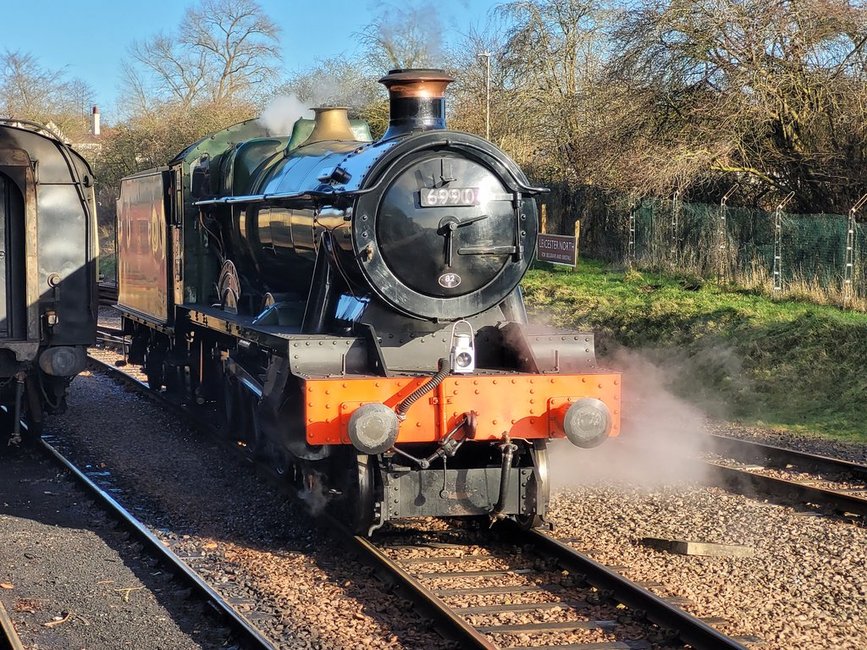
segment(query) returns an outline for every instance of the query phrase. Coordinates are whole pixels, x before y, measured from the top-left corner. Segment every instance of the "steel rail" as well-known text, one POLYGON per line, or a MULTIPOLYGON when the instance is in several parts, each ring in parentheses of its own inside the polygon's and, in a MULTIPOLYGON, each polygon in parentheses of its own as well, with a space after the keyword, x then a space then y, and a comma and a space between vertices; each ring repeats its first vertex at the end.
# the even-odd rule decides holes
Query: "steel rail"
MULTIPOLYGON (((722 461, 705 460, 681 454, 682 461, 702 463, 707 469, 708 473, 705 483, 750 496, 749 491, 776 497, 782 499, 800 501, 819 505, 826 504, 838 512, 854 514, 863 518, 867 516, 867 499, 844 491, 814 486, 803 482, 773 477, 743 468, 730 467, 722 461)), ((834 472, 850 472, 859 473, 865 467, 858 464, 832 458, 813 455, 777 447, 781 452, 776 456, 781 462, 783 458, 799 459, 801 465, 813 461, 824 462, 826 467, 834 467, 834 472)), ((746 459, 749 453, 762 453, 757 450, 773 447, 759 443, 755 451, 748 449, 752 442, 744 441, 743 445, 732 444, 731 448, 739 452, 733 455, 735 460, 746 459)), ((640 453, 645 447, 632 442, 618 441, 622 449, 634 453, 640 453)), ((766 469, 777 469, 771 465, 766 469)), ((727 444, 727 440, 719 445, 727 444)))
POLYGON ((119 338, 123 338, 123 331, 121 328, 117 328, 109 326, 101 325, 97 325, 97 337, 101 336, 108 337, 108 341, 111 342, 115 339, 119 338))
POLYGON ((715 434, 711 434, 710 437, 714 450, 721 455, 749 462, 760 462, 766 459, 782 465, 787 464, 828 472, 839 473, 849 473, 862 480, 867 480, 867 465, 852 462, 821 455, 818 455, 759 442, 715 434))
POLYGON ((417 579, 401 567, 399 563, 392 560, 378 548, 368 539, 357 535, 352 537, 353 542, 360 551, 388 573, 409 591, 414 600, 436 616, 438 622, 444 625, 448 634, 464 648, 480 648, 486 650, 495 650, 499 647, 494 644, 483 634, 478 631, 450 608, 417 579))
POLYGON ((712 649, 732 649, 745 650, 745 646, 711 627, 702 621, 608 568, 600 564, 566 544, 538 530, 515 532, 534 547, 540 549, 545 556, 554 557, 566 568, 585 576, 588 583, 598 588, 611 591, 617 601, 632 609, 644 611, 648 619, 662 628, 676 631, 679 639, 695 648, 712 649))
POLYGON ((715 477, 717 485, 743 493, 743 486, 748 485, 755 491, 788 499, 794 499, 819 505, 824 504, 830 505, 837 512, 854 514, 867 518, 867 499, 843 492, 809 485, 804 483, 768 476, 742 469, 730 467, 713 462, 707 461, 707 466, 715 477))
MULTIPOLYGON (((615 600, 632 609, 644 612, 648 620, 662 628, 674 632, 684 642, 697 649, 712 650, 720 649, 745 650, 744 645, 714 629, 702 621, 561 542, 539 531, 524 531, 515 526, 509 531, 521 545, 529 545, 538 551, 541 557, 555 557, 561 566, 585 577, 587 583, 597 588, 611 591, 615 600)), ((470 624, 452 608, 447 605, 418 579, 403 568, 401 561, 389 558, 368 538, 352 535, 352 542, 365 555, 409 591, 414 600, 433 613, 449 634, 464 647, 491 650, 498 648, 480 629, 470 624)), ((349 536, 341 525, 332 521, 332 525, 349 536)))
POLYGON ((24 650, 24 646, 14 627, 13 623, 7 611, 2 602, 0 602, 0 650, 24 650))
POLYGON ((113 349, 125 349, 130 344, 125 338, 121 330, 99 326, 97 330, 96 344, 105 347, 109 347, 113 349))
POLYGON ((182 578, 220 613, 244 647, 274 650, 275 645, 232 607, 213 589, 174 553, 165 546, 161 541, 118 502, 88 477, 46 440, 42 438, 41 443, 43 448, 51 457, 68 471, 106 508, 140 539, 152 553, 170 565, 176 574, 182 578))

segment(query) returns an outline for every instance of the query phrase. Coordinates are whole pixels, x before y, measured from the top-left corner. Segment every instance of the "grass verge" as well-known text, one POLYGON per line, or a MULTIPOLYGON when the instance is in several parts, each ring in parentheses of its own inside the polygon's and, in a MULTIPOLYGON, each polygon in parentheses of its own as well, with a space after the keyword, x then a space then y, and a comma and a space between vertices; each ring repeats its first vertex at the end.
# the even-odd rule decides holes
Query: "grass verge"
POLYGON ((594 330, 597 334, 597 349, 603 354, 619 346, 639 350, 667 372, 673 391, 716 416, 798 430, 836 439, 867 442, 867 314, 794 301, 777 301, 747 291, 728 288, 689 277, 673 277, 613 269, 602 263, 582 260, 578 272, 560 269, 530 270, 522 284, 531 315, 561 327, 594 330))

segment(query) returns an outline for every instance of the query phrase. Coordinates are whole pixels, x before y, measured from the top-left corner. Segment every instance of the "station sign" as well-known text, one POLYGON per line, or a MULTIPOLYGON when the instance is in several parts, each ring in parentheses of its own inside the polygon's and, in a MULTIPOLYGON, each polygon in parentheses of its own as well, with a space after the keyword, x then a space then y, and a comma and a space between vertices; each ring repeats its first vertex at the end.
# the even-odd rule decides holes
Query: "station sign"
POLYGON ((576 266, 577 262, 578 242, 577 237, 565 235, 555 235, 540 233, 537 240, 537 259, 540 261, 571 266, 576 266))

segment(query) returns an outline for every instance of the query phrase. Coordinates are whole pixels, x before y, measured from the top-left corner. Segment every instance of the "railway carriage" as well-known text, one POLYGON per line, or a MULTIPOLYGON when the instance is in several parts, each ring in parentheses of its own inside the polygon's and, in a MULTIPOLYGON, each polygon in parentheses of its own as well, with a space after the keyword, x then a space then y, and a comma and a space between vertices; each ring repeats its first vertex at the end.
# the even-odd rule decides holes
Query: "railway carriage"
POLYGON ((86 366, 86 347, 95 340, 97 306, 96 283, 98 243, 92 173, 87 161, 45 127, 25 121, 0 119, 0 289, 0 401, 3 407, 3 423, 15 440, 21 439, 20 420, 26 418, 31 432, 39 431, 44 411, 63 410, 69 381, 86 366))
POLYGON ((528 324, 519 284, 531 261, 538 231, 537 196, 545 190, 531 186, 518 166, 488 140, 445 129, 445 89, 451 79, 440 70, 394 70, 381 80, 390 95, 390 124, 385 136, 373 142, 366 124, 348 119, 345 108, 319 108, 314 120, 298 120, 291 135, 271 134, 255 120, 231 127, 190 146, 166 166, 124 179, 118 205, 119 307, 130 339, 129 360, 142 364, 152 387, 219 408, 226 433, 276 472, 341 511, 355 529, 367 533, 391 519, 430 515, 510 517, 529 527, 544 522, 548 498, 548 441, 563 437, 580 447, 593 447, 620 431, 620 375, 597 368, 591 333, 536 331, 528 324))

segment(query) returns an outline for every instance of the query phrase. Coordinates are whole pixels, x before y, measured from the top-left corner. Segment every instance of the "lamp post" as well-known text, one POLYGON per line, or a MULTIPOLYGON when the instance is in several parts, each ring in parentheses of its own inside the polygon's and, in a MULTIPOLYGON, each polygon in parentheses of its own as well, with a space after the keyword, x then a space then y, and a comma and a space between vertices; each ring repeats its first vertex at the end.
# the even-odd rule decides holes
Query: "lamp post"
POLYGON ((486 62, 486 139, 490 140, 490 91, 491 87, 490 72, 490 61, 491 53, 486 51, 476 56, 485 58, 486 62))

